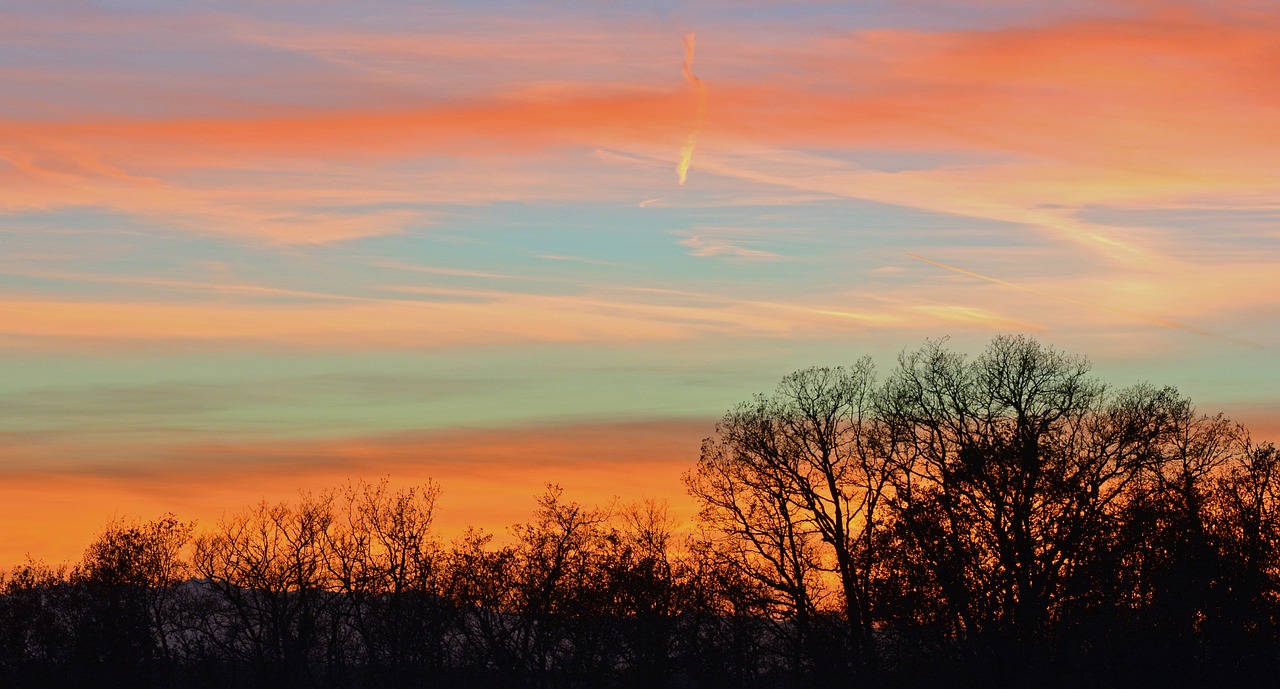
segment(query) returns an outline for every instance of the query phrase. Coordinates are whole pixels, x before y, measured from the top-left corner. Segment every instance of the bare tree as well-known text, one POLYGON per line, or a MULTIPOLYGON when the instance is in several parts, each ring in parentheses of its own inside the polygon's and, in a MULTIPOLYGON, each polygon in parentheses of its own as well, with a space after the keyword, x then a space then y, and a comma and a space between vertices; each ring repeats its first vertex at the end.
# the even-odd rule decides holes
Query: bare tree
POLYGON ((453 542, 446 556, 446 593, 458 610, 458 624, 461 667, 467 671, 509 677, 516 676, 523 667, 521 627, 517 617, 520 609, 515 581, 518 557, 516 547, 511 545, 493 546, 493 535, 474 529, 469 530, 453 542))
MULTIPOLYGON (((441 578, 442 552, 432 528, 435 504, 441 488, 433 482, 392 491, 385 479, 376 483, 356 482, 335 493, 335 524, 327 533, 329 574, 346 612, 333 618, 334 623, 351 623, 360 637, 364 663, 370 666, 370 671, 385 673, 387 681, 404 683, 420 671, 440 671, 448 662, 447 629, 451 622, 443 595, 441 578)), ((342 639, 342 629, 334 629, 330 638, 342 639)))
POLYGON ((249 511, 221 520, 216 531, 196 538, 193 561, 196 572, 208 582, 220 605, 206 620, 207 636, 223 657, 235 658, 252 668, 258 681, 266 686, 304 686, 311 683, 312 670, 323 662, 327 609, 331 604, 327 543, 333 518, 331 499, 305 496, 295 505, 283 502, 271 506, 264 502, 249 511))
POLYGON ((523 623, 520 635, 525 666, 531 672, 560 674, 571 668, 588 672, 599 666, 599 651, 603 650, 596 620, 592 619, 602 593, 603 577, 602 561, 605 549, 604 528, 610 513, 602 509, 589 507, 564 498, 562 488, 550 484, 538 499, 533 520, 514 526, 512 532, 518 542, 514 582, 517 603, 523 623))
POLYGON ((667 504, 650 499, 625 505, 615 512, 614 528, 604 535, 606 543, 599 568, 605 579, 598 616, 607 617, 614 630, 616 640, 613 644, 619 665, 625 666, 639 686, 662 685, 671 672, 677 619, 686 609, 683 569, 674 552, 676 522, 670 515, 667 504))
POLYGON ((1037 634, 1059 594, 1073 550, 1067 545, 1089 527, 1078 518, 1091 498, 1088 482, 1102 478, 1086 447, 1088 424, 1104 400, 1105 387, 1090 377, 1087 360, 1071 357, 1023 337, 998 337, 972 362, 935 341, 916 352, 903 354, 881 400, 882 413, 893 427, 902 464, 908 468, 898 504, 904 528, 921 536, 914 539, 932 565, 939 589, 949 600, 957 633, 976 632, 993 625, 1023 634, 1037 634))
POLYGON ((872 574, 883 504, 893 471, 884 447, 887 437, 872 414, 875 386, 874 368, 867 358, 850 368, 807 368, 785 377, 771 396, 761 395, 729 412, 717 426, 716 435, 704 441, 699 465, 684 478, 689 492, 702 504, 700 519, 727 536, 722 546, 737 554, 734 560, 748 574, 775 593, 780 611, 795 622, 802 635, 808 632, 813 614, 825 605, 832 576, 838 611, 845 617, 863 661, 874 658, 872 574))
POLYGON ((1230 466, 1228 471, 1218 478, 1209 509, 1213 539, 1225 556, 1225 575, 1220 583, 1222 608, 1216 616, 1220 645, 1236 656, 1236 662, 1254 662, 1269 655, 1280 636, 1280 532, 1280 451, 1271 443, 1255 444, 1247 443, 1243 460, 1230 466))

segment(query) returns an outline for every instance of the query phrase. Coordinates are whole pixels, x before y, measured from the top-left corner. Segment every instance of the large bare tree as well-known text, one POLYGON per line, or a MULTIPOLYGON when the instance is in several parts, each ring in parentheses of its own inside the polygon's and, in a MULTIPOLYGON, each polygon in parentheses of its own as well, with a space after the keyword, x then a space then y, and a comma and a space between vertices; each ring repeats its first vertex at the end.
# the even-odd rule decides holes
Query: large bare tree
POLYGON ((774 592, 779 608, 804 634, 814 614, 834 599, 836 610, 843 615, 865 660, 873 656, 872 575, 881 510, 894 468, 888 463, 883 430, 872 415, 875 386, 874 368, 867 358, 848 368, 808 368, 786 376, 771 395, 760 395, 730 411, 717 426, 715 435, 704 442, 698 466, 684 478, 689 492, 701 505, 701 521, 724 535, 721 545, 735 556, 731 559, 747 574, 774 592))

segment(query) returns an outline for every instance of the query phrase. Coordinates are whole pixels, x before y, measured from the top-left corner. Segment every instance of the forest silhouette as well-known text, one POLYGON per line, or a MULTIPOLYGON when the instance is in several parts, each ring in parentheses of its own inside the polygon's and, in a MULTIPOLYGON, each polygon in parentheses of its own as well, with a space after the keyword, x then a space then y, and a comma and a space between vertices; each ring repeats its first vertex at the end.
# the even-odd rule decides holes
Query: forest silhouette
POLYGON ((658 501, 595 508, 577 503, 549 485, 529 522, 512 527, 508 542, 474 530, 446 544, 432 528, 438 484, 396 489, 387 482, 360 482, 286 502, 253 506, 201 531, 175 517, 108 523, 75 565, 22 564, 0 578, 0 687, 823 687, 1028 686, 1055 687, 1271 685, 1280 674, 1280 459, 1273 444, 1252 442, 1246 430, 1223 416, 1202 414, 1174 388, 1143 384, 1117 389, 1093 377, 1088 362, 1022 336, 1000 336, 977 357, 965 357, 941 339, 904 353, 881 378, 868 358, 848 367, 803 369, 725 414, 683 480, 701 510, 694 524, 678 524, 658 501))

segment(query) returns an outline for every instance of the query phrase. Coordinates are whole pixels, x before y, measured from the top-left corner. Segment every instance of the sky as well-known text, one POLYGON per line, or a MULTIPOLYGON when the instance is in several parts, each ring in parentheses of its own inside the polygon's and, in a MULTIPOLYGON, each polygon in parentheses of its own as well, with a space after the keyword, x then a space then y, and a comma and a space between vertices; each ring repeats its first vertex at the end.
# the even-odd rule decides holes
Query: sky
POLYGON ((246 506, 361 479, 440 483, 439 527, 449 533, 473 524, 497 533, 528 516, 546 481, 588 504, 655 496, 692 515, 679 481, 723 412, 799 368, 874 358, 884 374, 898 353, 943 336, 959 351, 976 352, 997 333, 1023 333, 1092 361, 1096 374, 1119 388, 1140 381, 1176 386, 1206 412, 1226 411, 1260 439, 1280 440, 1280 17, 1274 2, 914 0, 851 2, 558 2, 11 0, 0 6, 0 560, 73 560, 107 519, 176 513, 205 527, 246 506))

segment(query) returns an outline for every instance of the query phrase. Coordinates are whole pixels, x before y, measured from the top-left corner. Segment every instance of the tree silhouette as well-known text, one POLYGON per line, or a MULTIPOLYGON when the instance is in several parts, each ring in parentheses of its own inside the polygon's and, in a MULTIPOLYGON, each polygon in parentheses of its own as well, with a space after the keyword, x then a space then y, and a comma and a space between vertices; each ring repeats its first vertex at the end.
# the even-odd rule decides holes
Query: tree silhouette
POLYGON ((196 572, 207 584, 216 603, 205 617, 202 632, 216 654, 231 659, 249 671, 250 680, 264 687, 305 687, 311 685, 318 668, 323 667, 326 618, 333 599, 325 593, 330 577, 326 547, 332 522, 331 499, 305 497, 295 505, 284 502, 272 506, 264 502, 246 512, 224 519, 213 533, 202 534, 196 539, 193 559, 196 572))
POLYGON ((333 499, 337 505, 331 529, 326 530, 327 564, 338 607, 333 616, 334 629, 330 638, 342 638, 341 625, 346 624, 354 631, 359 661, 382 684, 397 686, 408 685, 422 672, 442 672, 448 665, 448 630, 452 623, 453 609, 444 594, 443 549, 431 528, 440 487, 434 482, 393 491, 385 479, 375 483, 356 482, 337 492, 333 499))
POLYGON ((0 597, 0 679, 15 686, 66 686, 68 682, 67 660, 75 656, 74 621, 66 614, 71 590, 66 567, 53 567, 41 562, 29 560, 17 566, 6 576, 0 577, 0 597))
POLYGON ((499 538, 472 529, 445 545, 433 530, 439 485, 393 489, 389 481, 363 482, 235 513, 203 532, 169 514, 150 522, 115 519, 96 535, 74 567, 27 562, 0 577, 0 687, 264 687, 630 687, 989 686, 1268 686, 1280 670, 1280 453, 1221 415, 1205 415, 1175 389, 1144 384, 1114 389, 1092 376, 1088 362, 1024 337, 1002 336, 971 358, 936 340, 902 354, 881 383, 865 358, 849 368, 808 368, 784 377, 775 390, 733 407, 718 424, 684 483, 702 509, 694 525, 678 525, 657 501, 599 507, 579 504, 549 484, 530 519, 499 538))
POLYGON ((71 575, 72 582, 80 584, 84 597, 76 632, 82 663, 95 668, 99 682, 147 686, 159 683, 174 661, 177 629, 173 622, 181 613, 181 603, 175 587, 186 579, 189 573, 182 551, 190 540, 194 527, 170 514, 145 524, 113 520, 85 551, 82 563, 71 575))
POLYGON ((785 377, 772 396, 759 396, 729 412, 717 427, 715 436, 704 442, 698 467, 684 478, 691 494, 702 504, 702 521, 726 534, 722 545, 738 555, 731 561, 777 594, 783 615, 794 621, 803 646, 814 625, 814 616, 823 610, 829 578, 850 638, 864 663, 874 660, 872 581, 881 508, 894 470, 885 452, 886 433, 871 413, 875 391, 874 370, 868 358, 848 369, 808 368, 785 377))

